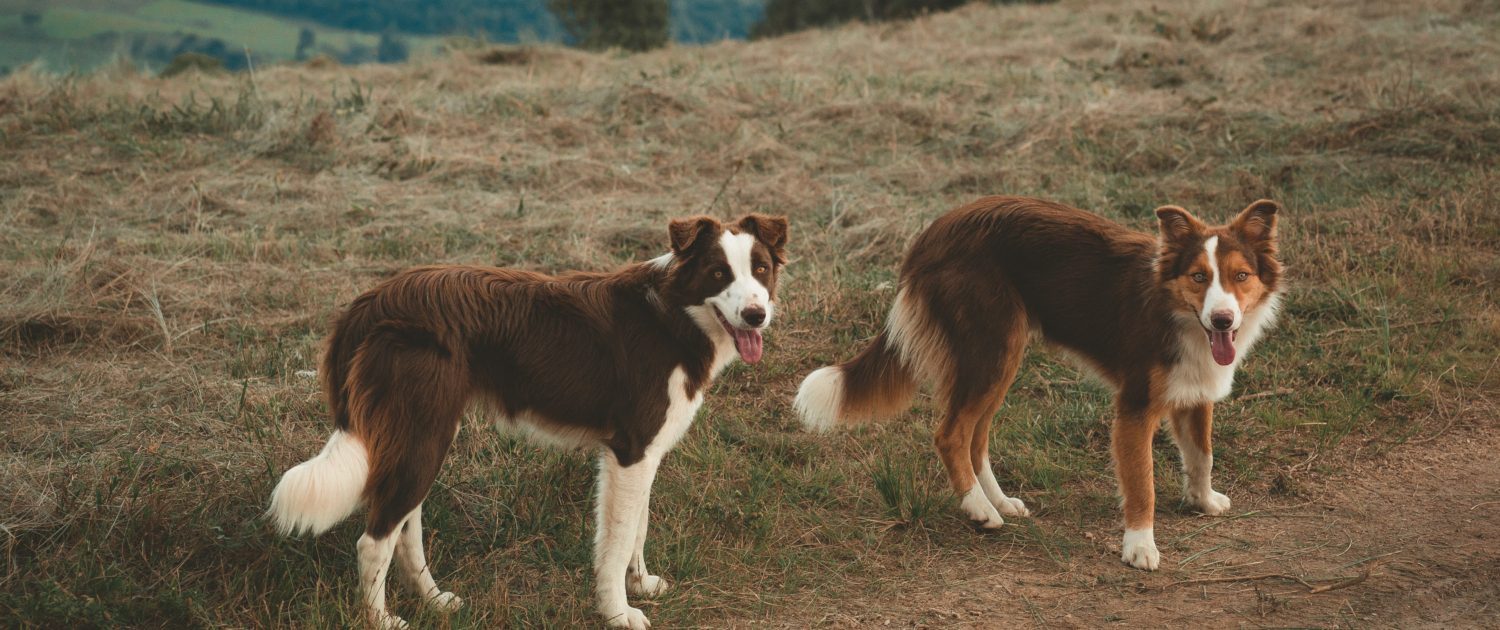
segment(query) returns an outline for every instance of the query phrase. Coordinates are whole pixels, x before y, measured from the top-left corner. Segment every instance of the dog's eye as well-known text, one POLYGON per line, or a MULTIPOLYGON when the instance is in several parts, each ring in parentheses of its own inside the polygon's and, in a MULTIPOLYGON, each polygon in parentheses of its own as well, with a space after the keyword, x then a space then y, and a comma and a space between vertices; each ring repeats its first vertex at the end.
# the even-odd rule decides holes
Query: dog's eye
POLYGON ((768 267, 764 265, 758 265, 754 270, 754 274, 762 274, 767 273, 768 267))
POLYGON ((724 277, 724 272, 716 269, 713 273, 713 278, 717 280, 722 280, 724 277))
POLYGON ((1235 280, 1238 282, 1244 282, 1249 278, 1250 274, 1246 272, 1240 272, 1235 275, 1235 280))
POLYGON ((1207 274, 1200 272, 1196 272, 1191 275, 1192 280, 1198 283, 1203 283, 1207 282, 1207 274))

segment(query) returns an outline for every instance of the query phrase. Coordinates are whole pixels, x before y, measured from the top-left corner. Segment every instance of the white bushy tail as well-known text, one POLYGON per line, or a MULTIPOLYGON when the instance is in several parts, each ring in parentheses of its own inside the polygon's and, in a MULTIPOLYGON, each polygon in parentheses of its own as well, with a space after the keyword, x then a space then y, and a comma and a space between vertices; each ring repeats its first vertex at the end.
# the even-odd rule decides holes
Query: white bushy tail
POLYGON ((795 409, 799 412, 804 429, 813 432, 828 432, 837 427, 843 410, 844 376, 840 366, 829 366, 816 370, 807 376, 800 387, 794 402, 795 409))
POLYGON ((326 445, 318 455, 289 469, 274 489, 268 514, 279 532, 288 535, 310 532, 315 535, 325 532, 346 518, 359 507, 369 472, 368 456, 364 446, 357 438, 343 431, 335 431, 326 445))

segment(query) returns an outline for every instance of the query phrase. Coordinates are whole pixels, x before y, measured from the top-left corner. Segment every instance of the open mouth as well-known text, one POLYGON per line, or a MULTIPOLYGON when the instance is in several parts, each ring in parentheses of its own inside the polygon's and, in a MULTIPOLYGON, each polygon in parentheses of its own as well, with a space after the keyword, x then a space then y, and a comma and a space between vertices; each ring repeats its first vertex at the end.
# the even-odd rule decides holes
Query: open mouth
POLYGON ((761 333, 758 329, 741 330, 732 325, 717 307, 713 307, 715 314, 721 324, 733 339, 737 350, 742 360, 748 364, 755 364, 761 359, 763 351, 763 341, 761 333))
POLYGON ((1236 351, 1234 344, 1237 335, 1235 331, 1220 331, 1205 328, 1211 348, 1212 355, 1216 363, 1222 366, 1230 366, 1235 359, 1236 351))

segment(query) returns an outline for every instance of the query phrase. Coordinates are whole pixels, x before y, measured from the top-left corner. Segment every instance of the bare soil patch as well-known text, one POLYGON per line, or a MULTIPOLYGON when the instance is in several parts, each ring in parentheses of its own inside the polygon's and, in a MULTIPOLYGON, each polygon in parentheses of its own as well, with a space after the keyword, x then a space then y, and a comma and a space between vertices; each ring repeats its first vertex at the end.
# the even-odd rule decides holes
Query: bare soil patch
POLYGON ((1134 627, 1377 627, 1418 628, 1495 627, 1500 618, 1500 448, 1500 431, 1485 427, 1439 437, 1348 468, 1289 499, 1238 494, 1232 517, 1191 517, 1168 508, 1157 519, 1157 536, 1164 553, 1162 570, 1150 574, 1135 571, 1118 562, 1117 532, 1103 528, 1083 533, 1098 545, 1057 564, 1042 554, 1001 547, 995 558, 951 565, 923 579, 910 580, 910 591, 822 604, 802 619, 780 618, 774 625, 789 627, 1014 627, 1085 628, 1119 624, 1134 627))

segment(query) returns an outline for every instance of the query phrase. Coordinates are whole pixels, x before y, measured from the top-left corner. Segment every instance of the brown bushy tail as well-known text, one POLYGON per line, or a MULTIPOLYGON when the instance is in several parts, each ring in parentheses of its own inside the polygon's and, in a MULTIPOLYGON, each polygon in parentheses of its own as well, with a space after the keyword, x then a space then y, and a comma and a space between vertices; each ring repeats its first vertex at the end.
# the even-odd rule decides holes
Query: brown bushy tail
POLYGON ((816 370, 805 379, 794 402, 805 428, 811 431, 828 431, 835 427, 886 418, 905 410, 922 380, 945 379, 951 362, 943 335, 928 315, 928 305, 905 287, 897 294, 884 331, 855 358, 845 363, 816 370))
POLYGON ((318 536, 349 516, 360 504, 369 478, 371 459, 367 443, 351 431, 349 410, 348 375, 357 344, 367 335, 363 320, 352 312, 344 314, 336 326, 320 371, 335 426, 331 437, 318 455, 287 470, 274 489, 268 514, 280 533, 293 535, 306 531, 318 536))
POLYGON ((319 373, 336 430, 348 432, 350 427, 348 379, 356 351, 371 333, 372 327, 365 312, 366 303, 371 299, 368 293, 356 299, 336 323, 319 373))
POLYGON ((887 331, 883 332, 855 358, 840 365, 825 367, 813 372, 803 381, 794 404, 807 431, 827 432, 838 426, 882 419, 898 413, 907 407, 918 386, 912 371, 904 362, 887 331))

